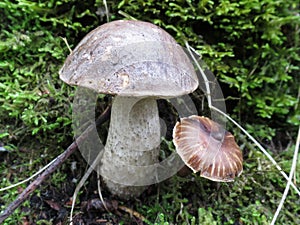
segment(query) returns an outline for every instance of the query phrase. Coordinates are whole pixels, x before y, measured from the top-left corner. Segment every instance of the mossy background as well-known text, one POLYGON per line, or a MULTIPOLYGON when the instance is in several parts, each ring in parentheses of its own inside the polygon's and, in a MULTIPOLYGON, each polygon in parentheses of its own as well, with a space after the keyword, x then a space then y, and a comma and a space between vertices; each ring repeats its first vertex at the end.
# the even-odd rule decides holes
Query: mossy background
MULTIPOLYGON (((268 149, 279 164, 288 172, 290 167, 300 115, 299 97, 300 93, 300 44, 299 37, 300 29, 299 2, 295 0, 268 0, 240 1, 218 0, 189 1, 174 0, 160 1, 148 0, 108 1, 110 20, 125 19, 118 11, 120 10, 137 19, 151 22, 164 28, 182 45, 185 40, 202 55, 203 59, 217 78, 221 86, 225 97, 228 113, 243 126, 268 149)), ((59 154, 72 142, 71 115, 71 106, 75 88, 67 86, 58 78, 58 71, 70 51, 62 38, 64 36, 72 49, 91 30, 106 22, 105 8, 101 0, 90 1, 62 0, 18 1, 0 0, 0 7, 0 141, 10 153, 0 152, 0 186, 3 187, 28 177, 59 154)), ((151 188, 148 194, 144 194, 137 201, 122 202, 146 217, 150 224, 269 224, 279 202, 285 186, 285 180, 258 149, 237 129, 229 126, 230 130, 234 133, 243 151, 245 160, 243 175, 234 183, 226 184, 217 184, 193 175, 183 178, 176 176, 151 188)), ((43 224, 44 218, 55 225, 59 220, 58 215, 50 211, 45 216, 42 212, 49 209, 49 205, 41 203, 36 207, 34 199, 38 197, 42 201, 49 190, 65 192, 62 204, 67 210, 66 199, 72 195, 75 184, 71 182, 73 178, 80 179, 86 166, 79 154, 70 158, 19 210, 6 220, 6 224, 21 224, 25 219, 31 223, 43 224), (71 168, 75 161, 78 165, 76 174, 71 168)), ((298 196, 291 190, 278 220, 278 224, 300 224, 300 201, 298 196)), ((106 213, 98 213, 97 217, 124 224, 138 224, 135 220, 128 215, 119 216, 106 213)), ((25 186, 17 188, 0 194, 0 205, 2 210, 25 186)), ((166 141, 164 147, 166 151, 173 148, 172 144, 166 141)), ((90 198, 89 194, 81 194, 81 200, 90 198)), ((295 177, 299 181, 299 161, 295 177)), ((94 187, 86 183, 86 189, 94 187)), ((111 197, 106 193, 106 198, 111 197)))

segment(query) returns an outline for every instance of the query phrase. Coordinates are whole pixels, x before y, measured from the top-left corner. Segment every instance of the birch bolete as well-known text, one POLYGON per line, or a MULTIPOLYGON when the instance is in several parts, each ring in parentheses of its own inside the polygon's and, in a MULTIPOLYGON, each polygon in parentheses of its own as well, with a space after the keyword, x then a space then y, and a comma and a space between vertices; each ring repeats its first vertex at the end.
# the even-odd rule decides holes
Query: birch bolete
POLYGON ((194 91, 198 86, 198 79, 192 64, 180 45, 164 30, 150 23, 139 21, 124 21, 108 22, 87 34, 66 60, 60 72, 60 78, 68 84, 86 87, 101 93, 111 94, 115 96, 113 100, 109 131, 101 163, 101 174, 109 190, 114 194, 122 198, 128 198, 137 196, 145 189, 144 184, 148 184, 150 177, 154 177, 155 171, 150 169, 152 165, 158 162, 160 139, 160 126, 156 98, 169 98, 183 95, 194 91))

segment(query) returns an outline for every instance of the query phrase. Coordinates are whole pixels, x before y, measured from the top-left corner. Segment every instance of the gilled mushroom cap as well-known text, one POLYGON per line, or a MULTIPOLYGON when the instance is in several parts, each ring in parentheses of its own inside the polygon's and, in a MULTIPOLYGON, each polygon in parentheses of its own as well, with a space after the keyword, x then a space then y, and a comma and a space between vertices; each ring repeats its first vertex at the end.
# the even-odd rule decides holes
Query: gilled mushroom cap
POLYGON ((225 182, 233 181, 235 177, 240 175, 243 169, 242 162, 243 162, 242 153, 239 147, 236 143, 233 135, 229 132, 225 130, 217 123, 205 117, 195 116, 191 116, 186 118, 182 118, 180 122, 177 122, 173 131, 173 141, 177 152, 188 167, 189 167, 195 172, 200 172, 200 176, 201 176, 214 181, 225 182))
POLYGON ((125 21, 120 20, 104 24, 87 34, 74 50, 68 57, 60 71, 60 78, 65 82, 71 85, 78 85, 90 88, 100 93, 104 93, 117 94, 123 96, 158 96, 171 97, 178 96, 192 92, 198 87, 198 80, 192 64, 180 45, 166 32, 157 26, 150 23, 139 21, 125 21))

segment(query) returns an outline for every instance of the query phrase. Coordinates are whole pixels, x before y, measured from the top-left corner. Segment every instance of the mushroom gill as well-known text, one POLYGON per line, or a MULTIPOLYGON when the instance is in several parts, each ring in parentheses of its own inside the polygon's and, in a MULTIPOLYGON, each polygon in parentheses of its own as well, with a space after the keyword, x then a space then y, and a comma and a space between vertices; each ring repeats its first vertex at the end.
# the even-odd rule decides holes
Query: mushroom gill
POLYGON ((242 173, 243 167, 242 165, 243 161, 242 153, 239 147, 236 143, 233 135, 227 131, 219 124, 205 117, 197 116, 193 116, 182 118, 176 124, 173 131, 173 141, 177 152, 187 166, 191 168, 195 173, 200 171, 200 176, 204 177, 211 180, 221 182, 230 182, 235 180, 233 179, 242 173))

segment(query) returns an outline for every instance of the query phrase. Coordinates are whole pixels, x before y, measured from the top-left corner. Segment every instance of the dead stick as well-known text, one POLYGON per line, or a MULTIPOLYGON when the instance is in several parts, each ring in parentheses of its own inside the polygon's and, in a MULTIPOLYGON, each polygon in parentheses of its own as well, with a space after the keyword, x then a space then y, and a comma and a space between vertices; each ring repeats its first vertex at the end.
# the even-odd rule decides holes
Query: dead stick
POLYGON ((78 145, 83 142, 92 130, 95 129, 95 124, 98 126, 105 122, 110 117, 111 107, 107 107, 103 113, 99 116, 95 123, 91 125, 66 149, 62 154, 58 156, 52 164, 41 174, 31 183, 28 185, 26 189, 24 189, 22 193, 18 195, 16 199, 9 205, 7 207, 4 211, 0 216, 0 224, 12 214, 28 197, 33 191, 35 191, 38 186, 52 173, 73 153, 78 149, 78 145))

